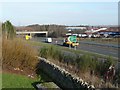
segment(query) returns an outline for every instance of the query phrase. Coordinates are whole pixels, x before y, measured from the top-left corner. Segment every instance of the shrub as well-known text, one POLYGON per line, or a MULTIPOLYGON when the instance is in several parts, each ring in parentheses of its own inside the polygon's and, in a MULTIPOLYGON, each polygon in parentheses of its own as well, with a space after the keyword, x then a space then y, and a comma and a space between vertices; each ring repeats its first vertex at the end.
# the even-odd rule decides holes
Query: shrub
POLYGON ((115 65, 116 62, 112 59, 113 58, 109 56, 105 61, 101 63, 101 67, 102 67, 100 71, 102 76, 103 75, 105 74, 105 73, 111 65, 115 65))
POLYGON ((63 57, 63 55, 61 51, 62 50, 58 50, 57 47, 51 46, 47 47, 44 47, 40 49, 40 53, 39 54, 40 56, 45 58, 48 59, 48 58, 51 59, 62 61, 63 57))
POLYGON ((64 52, 58 48, 54 46, 47 46, 49 47, 44 47, 40 49, 40 56, 43 57, 47 59, 57 60, 63 63, 66 63, 68 66, 71 65, 77 68, 77 70, 78 70, 84 73, 85 72, 95 71, 93 72, 100 75, 104 75, 104 74, 109 67, 110 65, 115 64, 115 63, 112 58, 113 57, 109 57, 105 60, 104 61, 104 62, 98 60, 98 57, 92 56, 88 54, 81 55, 73 53, 70 53, 64 52))
POLYGON ((90 69, 91 61, 92 60, 91 56, 88 55, 84 55, 80 57, 80 60, 78 64, 81 71, 84 72, 88 71, 90 69))
POLYGON ((40 56, 47 59, 48 57, 47 56, 48 52, 47 47, 43 47, 40 51, 39 56, 40 56))
POLYGON ((96 57, 91 56, 88 54, 89 55, 86 55, 78 56, 78 54, 75 62, 77 64, 75 64, 78 70, 82 72, 89 72, 87 71, 91 72, 89 71, 94 71, 94 73, 100 73, 100 66, 101 68, 100 64, 101 65, 99 61, 98 61, 96 57))
POLYGON ((111 58, 113 57, 109 57, 107 58, 99 61, 96 59, 95 67, 96 65, 95 71, 96 73, 102 76, 106 75, 105 74, 105 73, 111 65, 115 65, 116 63, 114 59, 111 58))
POLYGON ((75 65, 76 60, 76 56, 75 55, 71 55, 69 54, 67 55, 63 55, 63 61, 65 64, 66 62, 68 66, 68 64, 75 65))
POLYGON ((3 62, 3 66, 6 65, 4 66, 9 66, 22 68, 22 69, 26 67, 32 69, 34 68, 36 63, 37 63, 37 58, 34 56, 37 56, 37 51, 31 47, 32 46, 26 44, 26 43, 19 39, 10 40, 4 39, 2 45, 3 45, 2 50, 3 62))

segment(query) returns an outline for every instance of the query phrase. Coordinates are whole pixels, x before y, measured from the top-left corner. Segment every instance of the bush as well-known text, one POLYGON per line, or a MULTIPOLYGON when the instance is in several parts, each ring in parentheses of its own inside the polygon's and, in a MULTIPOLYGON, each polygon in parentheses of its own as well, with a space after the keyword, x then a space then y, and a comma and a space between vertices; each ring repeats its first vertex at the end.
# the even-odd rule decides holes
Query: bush
POLYGON ((70 65, 75 65, 76 60, 76 56, 75 55, 71 55, 67 54, 69 55, 63 55, 63 62, 66 63, 68 64, 66 65, 72 64, 70 65))
POLYGON ((79 67, 81 72, 85 72, 89 70, 90 68, 92 58, 88 55, 84 55, 79 58, 78 67, 79 67))
POLYGON ((113 57, 109 57, 105 60, 104 61, 104 62, 98 60, 98 58, 94 56, 92 56, 88 54, 81 55, 81 56, 78 54, 72 53, 74 54, 70 54, 66 52, 61 51, 60 49, 54 46, 48 46, 50 47, 45 47, 41 48, 40 52, 40 56, 43 57, 47 59, 58 60, 58 61, 63 63, 65 64, 66 62, 67 66, 71 65, 77 68, 77 70, 78 70, 84 73, 87 72, 94 71, 95 74, 104 75, 104 74, 109 67, 110 65, 115 64, 115 63, 112 58, 113 57))
POLYGON ((47 53, 48 55, 48 51, 46 47, 43 47, 40 51, 39 56, 40 56, 47 59, 48 58, 47 53))
MULTIPOLYGON (((73 57, 72 56, 71 60, 69 60, 70 63, 72 59, 72 63, 75 63, 75 65, 79 71, 84 72, 91 71, 95 71, 93 72, 100 75, 104 75, 106 71, 107 71, 110 66, 111 65, 115 65, 116 62, 111 58, 113 57, 108 57, 104 62, 100 61, 98 61, 98 58, 90 55, 81 55, 83 56, 76 55, 77 58, 73 57)), ((69 59, 71 57, 70 55, 69 59)))
POLYGON ((22 69, 26 67, 32 69, 34 68, 37 62, 37 58, 34 56, 37 56, 37 51, 34 49, 29 45, 25 44, 26 43, 19 39, 10 40, 4 39, 2 45, 3 45, 2 50, 3 62, 3 66, 6 65, 4 66, 9 66, 22 68, 22 69))
POLYGON ((112 59, 113 58, 109 56, 105 61, 101 63, 101 67, 102 67, 100 71, 102 76, 103 75, 105 74, 105 73, 111 65, 115 65, 116 62, 112 59))
POLYGON ((40 49, 40 53, 39 54, 40 56, 45 58, 48 59, 52 59, 62 61, 63 57, 63 55, 61 51, 56 48, 58 47, 50 46, 48 47, 44 47, 40 49))

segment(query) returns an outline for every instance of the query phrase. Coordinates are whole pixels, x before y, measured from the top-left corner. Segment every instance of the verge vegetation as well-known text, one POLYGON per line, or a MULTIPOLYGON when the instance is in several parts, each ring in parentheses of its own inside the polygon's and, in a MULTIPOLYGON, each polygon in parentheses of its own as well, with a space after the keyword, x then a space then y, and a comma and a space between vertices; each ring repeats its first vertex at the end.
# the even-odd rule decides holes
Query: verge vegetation
POLYGON ((31 84, 37 81, 37 79, 32 79, 22 75, 13 74, 9 73, 3 73, 2 76, 2 88, 33 88, 33 86, 31 84))
POLYGON ((34 57, 38 55, 36 50, 29 45, 28 45, 24 43, 19 39, 15 39, 11 40, 7 39, 4 39, 2 45, 2 50, 3 62, 2 60, 3 66, 11 66, 11 67, 24 69, 25 68, 33 69, 38 61, 36 57, 34 57))
POLYGON ((68 66, 69 64, 74 66, 78 68, 77 69, 83 72, 91 70, 93 70, 97 73, 102 74, 103 71, 104 73, 104 69, 110 68, 109 67, 111 64, 115 64, 115 61, 111 58, 113 57, 108 57, 107 59, 103 61, 101 60, 99 61, 97 57, 89 55, 89 54, 80 55, 73 52, 74 56, 70 54, 66 55, 66 53, 61 50, 57 47, 53 46, 48 46, 50 47, 44 47, 40 49, 40 53, 39 54, 40 56, 45 58, 47 59, 58 60, 60 62, 66 63, 68 66))
MULTIPOLYGON (((89 54, 83 54, 81 55, 77 53, 73 52, 74 55, 68 54, 67 54, 64 52, 59 48, 55 46, 51 46, 53 45, 50 46, 41 48, 40 51, 39 55, 42 57, 43 57, 57 64, 57 65, 61 65, 62 67, 66 69, 72 73, 77 75, 83 78, 90 83, 91 83, 97 87, 101 88, 100 87, 102 86, 99 86, 100 84, 103 85, 104 80, 104 76, 109 67, 113 64, 115 65, 116 63, 112 57, 102 58, 101 59, 95 56, 93 56, 89 54)), ((108 86, 103 86, 106 87, 108 86)), ((111 86, 112 88, 112 85, 111 86)))

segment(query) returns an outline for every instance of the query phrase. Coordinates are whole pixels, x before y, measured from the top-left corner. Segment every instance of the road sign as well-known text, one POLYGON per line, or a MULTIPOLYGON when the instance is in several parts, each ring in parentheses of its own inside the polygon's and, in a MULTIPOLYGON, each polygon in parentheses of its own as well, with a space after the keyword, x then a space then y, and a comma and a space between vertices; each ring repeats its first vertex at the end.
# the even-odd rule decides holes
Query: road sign
POLYGON ((75 36, 69 36, 68 40, 69 38, 69 41, 73 42, 77 42, 77 37, 75 36))

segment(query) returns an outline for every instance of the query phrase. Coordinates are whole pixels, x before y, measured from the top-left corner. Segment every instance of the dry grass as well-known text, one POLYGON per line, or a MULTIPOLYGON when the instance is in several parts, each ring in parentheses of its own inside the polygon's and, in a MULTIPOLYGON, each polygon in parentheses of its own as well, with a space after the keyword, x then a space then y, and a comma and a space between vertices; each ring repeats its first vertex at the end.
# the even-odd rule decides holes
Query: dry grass
POLYGON ((60 62, 56 60, 51 59, 47 59, 50 61, 64 69, 73 75, 77 76, 81 78, 85 81, 92 85, 93 85, 97 88, 115 88, 114 84, 113 86, 112 83, 108 82, 106 84, 102 77, 98 76, 100 75, 94 75, 96 74, 91 75, 89 71, 82 73, 84 72, 77 72, 77 74, 75 69, 77 69, 73 67, 75 66, 70 65, 68 66, 67 64, 60 62))
POLYGON ((20 39, 8 40, 4 39, 2 45, 2 53, 3 59, 2 64, 3 62, 3 67, 5 66, 9 66, 13 67, 17 68, 15 67, 22 69, 26 68, 33 69, 38 61, 37 62, 37 58, 35 56, 39 55, 38 54, 36 50, 29 45, 28 45, 20 39))
MULTIPOLYGON (((79 77, 80 77, 87 82, 94 85, 95 87, 99 88, 103 87, 101 88, 105 88, 108 87, 108 85, 105 85, 105 81, 103 79, 104 74, 106 70, 106 68, 107 68, 112 64, 110 63, 114 63, 112 58, 110 57, 108 57, 106 61, 105 62, 105 63, 98 61, 98 59, 96 58, 91 57, 93 56, 87 55, 83 55, 79 57, 79 56, 74 57, 70 55, 65 56, 65 53, 64 53, 59 49, 55 47, 50 46, 48 47, 44 47, 41 49, 40 50, 40 56, 45 58, 49 60, 59 66, 63 68, 73 74, 79 77), (94 74, 91 74, 91 70, 94 71, 94 74)), ((109 87, 112 87, 112 83, 110 86, 109 84, 109 87)))

